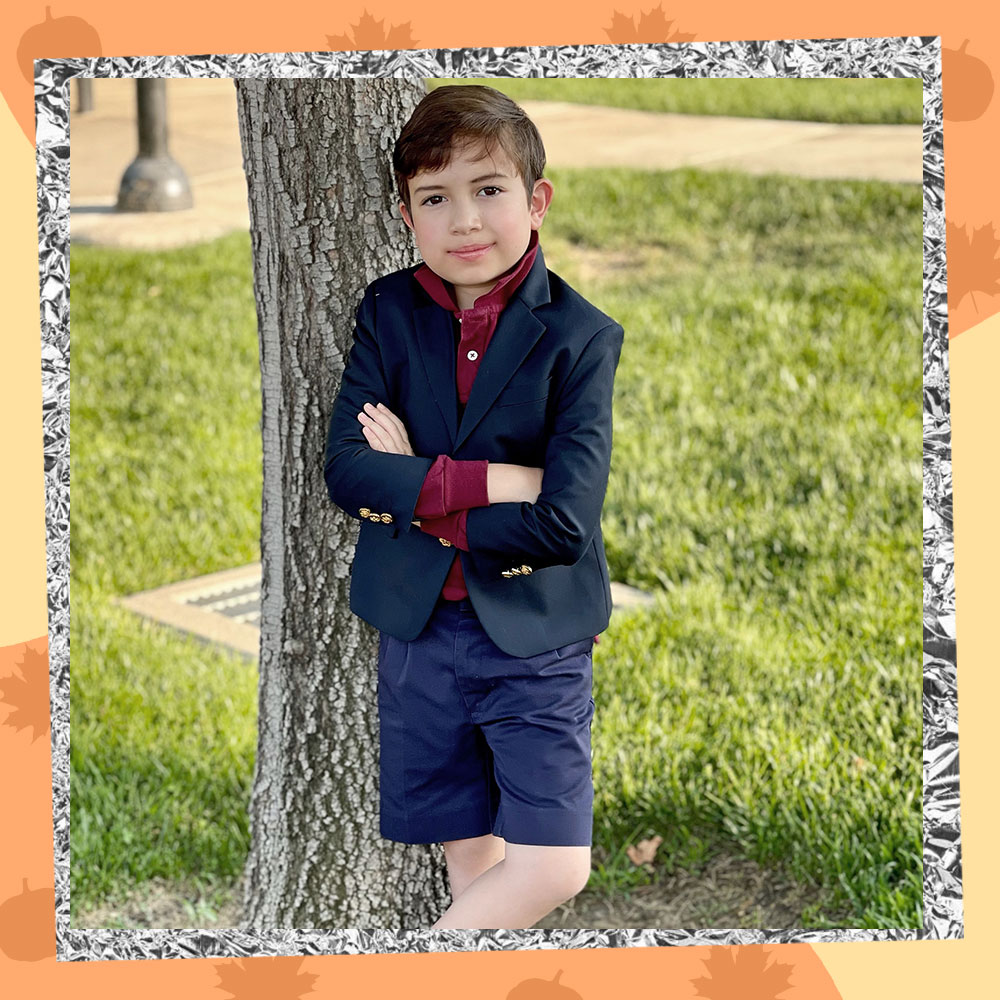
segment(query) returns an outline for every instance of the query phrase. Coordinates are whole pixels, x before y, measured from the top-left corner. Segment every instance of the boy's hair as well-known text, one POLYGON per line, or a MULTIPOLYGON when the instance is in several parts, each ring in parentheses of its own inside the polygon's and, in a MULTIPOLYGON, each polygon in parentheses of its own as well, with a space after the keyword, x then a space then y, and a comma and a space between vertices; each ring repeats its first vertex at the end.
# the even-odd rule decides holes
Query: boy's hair
POLYGON ((516 167, 524 182, 529 203, 535 182, 543 175, 546 159, 543 143, 535 125, 519 105, 498 90, 483 85, 444 85, 431 90, 420 102, 398 137, 393 150, 393 165, 398 192, 408 211, 412 211, 408 182, 420 170, 434 171, 447 165, 456 149, 484 143, 486 156, 491 154, 496 143, 516 167))

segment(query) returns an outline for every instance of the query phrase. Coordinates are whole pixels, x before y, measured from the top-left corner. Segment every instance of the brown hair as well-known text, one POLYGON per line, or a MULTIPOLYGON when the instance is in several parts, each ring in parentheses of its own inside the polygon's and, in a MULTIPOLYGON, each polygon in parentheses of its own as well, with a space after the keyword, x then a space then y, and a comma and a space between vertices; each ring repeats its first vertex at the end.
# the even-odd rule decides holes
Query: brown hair
POLYGON ((546 160, 543 143, 535 125, 519 105, 498 90, 483 85, 444 85, 431 90, 420 102, 398 137, 393 150, 393 165, 398 192, 408 211, 412 211, 408 182, 420 170, 435 171, 448 165, 455 150, 483 142, 486 155, 491 155, 495 144, 506 153, 524 181, 529 203, 535 182, 543 175, 546 160))

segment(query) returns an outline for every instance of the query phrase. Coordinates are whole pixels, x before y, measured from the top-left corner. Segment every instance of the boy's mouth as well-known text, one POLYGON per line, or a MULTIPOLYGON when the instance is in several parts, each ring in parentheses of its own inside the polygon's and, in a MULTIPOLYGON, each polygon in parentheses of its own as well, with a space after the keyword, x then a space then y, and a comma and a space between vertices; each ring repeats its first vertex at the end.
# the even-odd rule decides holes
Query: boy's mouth
POLYGON ((472 245, 457 250, 449 251, 450 255, 455 256, 463 260, 474 260, 479 258, 485 254, 490 249, 492 245, 472 245))

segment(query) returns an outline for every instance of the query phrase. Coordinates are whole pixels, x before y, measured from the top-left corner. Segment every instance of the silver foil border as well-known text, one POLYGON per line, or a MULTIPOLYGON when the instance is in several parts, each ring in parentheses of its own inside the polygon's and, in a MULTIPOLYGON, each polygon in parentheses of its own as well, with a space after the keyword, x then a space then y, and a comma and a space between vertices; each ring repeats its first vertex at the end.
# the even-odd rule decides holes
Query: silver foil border
POLYGON ((939 36, 50 59, 35 61, 36 146, 51 705, 57 959, 63 961, 883 941, 963 937, 940 40, 939 36), (70 929, 69 868, 69 82, 74 77, 915 77, 923 80, 923 929, 247 930, 227 929, 70 929))

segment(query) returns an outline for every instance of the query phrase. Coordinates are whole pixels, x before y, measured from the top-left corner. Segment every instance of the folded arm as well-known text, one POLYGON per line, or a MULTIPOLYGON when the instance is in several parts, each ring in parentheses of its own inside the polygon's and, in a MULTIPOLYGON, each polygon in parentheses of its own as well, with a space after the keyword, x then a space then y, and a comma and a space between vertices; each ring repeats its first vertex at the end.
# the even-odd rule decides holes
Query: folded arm
POLYGON ((353 342, 329 423, 324 468, 324 477, 331 500, 351 516, 388 525, 408 526, 432 460, 409 454, 398 454, 372 448, 357 414, 365 412, 365 403, 374 405, 389 398, 374 333, 374 292, 369 285, 357 310, 353 342))

